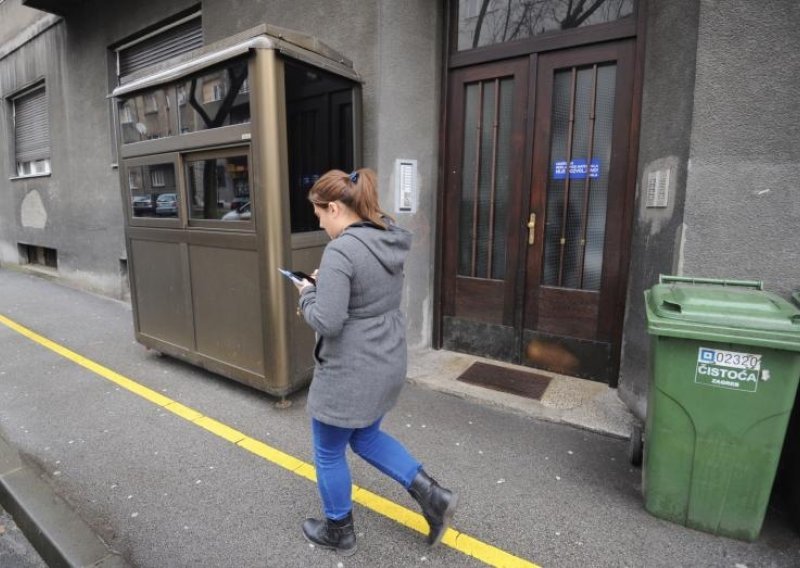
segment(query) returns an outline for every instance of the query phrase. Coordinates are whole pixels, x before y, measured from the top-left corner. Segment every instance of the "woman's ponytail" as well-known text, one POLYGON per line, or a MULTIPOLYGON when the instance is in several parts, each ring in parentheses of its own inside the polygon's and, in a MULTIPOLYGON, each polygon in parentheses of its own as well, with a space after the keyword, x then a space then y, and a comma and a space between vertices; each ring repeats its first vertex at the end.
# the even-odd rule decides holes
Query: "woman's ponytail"
POLYGON ((340 201, 355 212, 359 217, 374 224, 382 229, 387 229, 387 224, 383 217, 392 218, 381 210, 377 190, 377 177, 374 171, 368 168, 361 168, 348 174, 340 170, 332 170, 326 173, 314 184, 309 193, 309 200, 318 205, 325 206, 332 201, 340 201))
POLYGON ((352 191, 350 203, 344 202, 354 210, 361 218, 369 221, 383 229, 387 228, 386 221, 382 218, 386 215, 380 208, 377 189, 377 181, 375 172, 368 168, 361 168, 351 173, 348 180, 351 185, 349 189, 352 191))

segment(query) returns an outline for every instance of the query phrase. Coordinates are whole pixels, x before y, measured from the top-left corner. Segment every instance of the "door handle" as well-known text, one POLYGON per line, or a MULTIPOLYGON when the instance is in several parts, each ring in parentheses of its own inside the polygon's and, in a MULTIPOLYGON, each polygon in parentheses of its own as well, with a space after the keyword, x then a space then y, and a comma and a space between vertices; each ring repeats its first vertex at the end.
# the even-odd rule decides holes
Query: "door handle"
POLYGON ((535 234, 536 214, 531 212, 527 226, 529 231, 528 238, 528 244, 533 245, 535 241, 535 234))

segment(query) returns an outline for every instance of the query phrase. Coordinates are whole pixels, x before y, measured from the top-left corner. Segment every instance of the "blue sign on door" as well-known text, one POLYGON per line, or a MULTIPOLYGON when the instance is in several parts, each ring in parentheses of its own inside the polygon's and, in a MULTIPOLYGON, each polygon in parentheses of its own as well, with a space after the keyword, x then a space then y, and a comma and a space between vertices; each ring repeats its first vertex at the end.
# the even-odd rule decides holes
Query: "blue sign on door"
MULTIPOLYGON (((590 178, 598 178, 600 175, 600 160, 596 158, 591 161, 587 168, 587 159, 577 159, 570 161, 569 170, 569 179, 585 179, 587 176, 587 170, 590 178)), ((553 178, 558 180, 562 179, 566 179, 567 171, 567 162, 564 160, 554 162, 553 178)))

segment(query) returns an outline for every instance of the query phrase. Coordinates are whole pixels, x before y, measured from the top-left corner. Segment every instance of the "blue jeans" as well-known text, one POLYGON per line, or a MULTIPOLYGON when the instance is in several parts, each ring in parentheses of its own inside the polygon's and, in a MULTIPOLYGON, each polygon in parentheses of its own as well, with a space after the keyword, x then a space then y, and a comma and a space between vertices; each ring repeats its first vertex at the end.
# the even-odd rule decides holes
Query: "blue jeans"
POLYGON ((317 483, 326 517, 332 520, 341 520, 352 510, 351 476, 345 454, 348 442, 354 452, 383 473, 397 481, 407 489, 421 467, 420 463, 410 455, 403 445, 380 429, 382 417, 368 427, 354 429, 337 427, 312 419, 312 427, 317 483))

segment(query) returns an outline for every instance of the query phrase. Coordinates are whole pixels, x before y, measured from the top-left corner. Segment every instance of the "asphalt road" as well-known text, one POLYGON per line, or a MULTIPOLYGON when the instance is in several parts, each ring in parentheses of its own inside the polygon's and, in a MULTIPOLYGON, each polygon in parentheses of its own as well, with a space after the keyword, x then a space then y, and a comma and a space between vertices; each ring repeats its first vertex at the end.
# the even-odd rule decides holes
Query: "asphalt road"
MULTIPOLYGON (((113 550, 138 567, 335 567, 486 566, 464 546, 427 549, 422 536, 378 511, 355 506, 359 552, 346 560, 308 545, 299 531, 304 516, 320 514, 315 485, 307 479, 258 456, 121 387, 0 324, 0 431, 113 550)), ((496 408, 410 385, 385 421, 386 429, 406 444, 433 476, 462 495, 453 528, 508 554, 511 561, 526 561, 547 568, 660 567, 797 568, 800 564, 800 539, 777 509, 771 507, 761 537, 753 544, 710 535, 656 519, 642 508, 641 472, 627 464, 627 442, 590 432, 510 414, 496 408)), ((289 409, 276 409, 273 398, 176 360, 149 353, 133 340, 131 310, 126 304, 78 291, 23 273, 0 269, 0 314, 113 371, 304 462, 312 462, 304 392, 294 395, 289 409)), ((401 506, 415 510, 413 500, 398 486, 353 456, 353 482, 401 506)))

